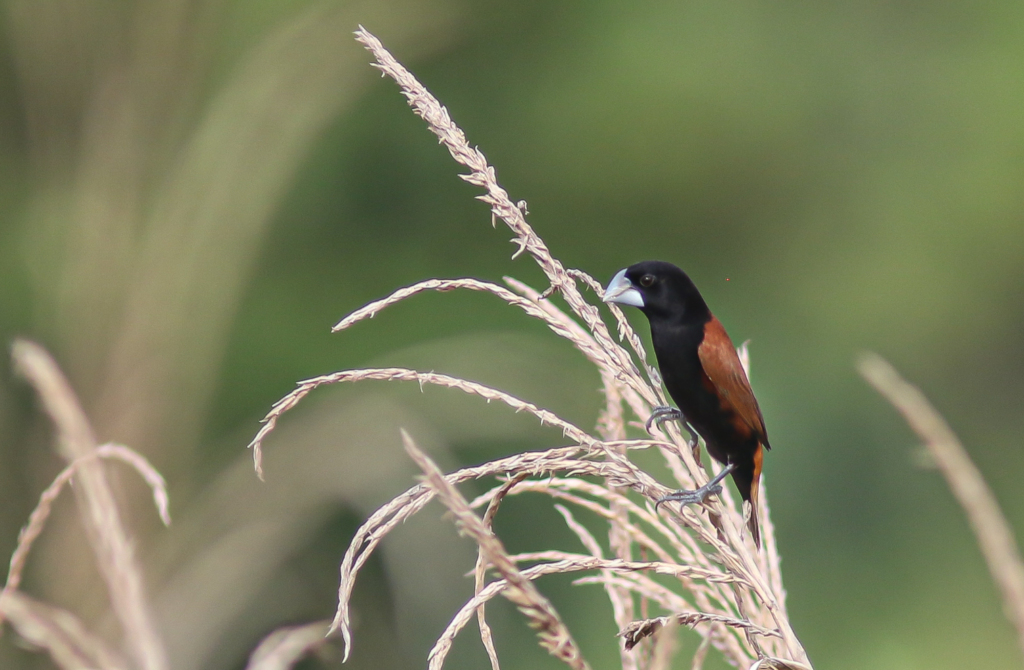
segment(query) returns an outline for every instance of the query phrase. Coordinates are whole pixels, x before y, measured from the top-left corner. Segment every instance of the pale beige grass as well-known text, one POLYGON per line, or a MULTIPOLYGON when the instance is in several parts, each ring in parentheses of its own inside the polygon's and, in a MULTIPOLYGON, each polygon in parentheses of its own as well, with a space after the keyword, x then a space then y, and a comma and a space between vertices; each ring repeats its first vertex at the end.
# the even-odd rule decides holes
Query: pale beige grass
POLYGON ((903 379, 889 363, 876 354, 864 354, 859 362, 858 368, 864 378, 892 403, 919 437, 965 513, 1002 599, 1004 612, 1015 629, 1020 650, 1024 655, 1024 564, 1012 529, 999 508, 998 502, 957 436, 920 390, 903 379))
POLYGON ((483 605, 498 594, 512 599, 536 626, 542 646, 571 667, 583 667, 582 655, 558 614, 533 585, 533 580, 549 574, 589 572, 576 583, 599 583, 609 596, 615 621, 623 631, 632 630, 636 648, 618 647, 625 670, 668 667, 675 645, 663 634, 653 647, 645 641, 658 627, 646 610, 660 608, 667 619, 691 626, 706 642, 694 653, 693 666, 700 667, 709 648, 716 648, 733 666, 746 667, 760 659, 783 658, 806 664, 807 657, 789 622, 775 542, 766 504, 762 509, 765 545, 755 548, 746 533, 743 507, 727 489, 719 498, 699 507, 654 509, 654 501, 675 488, 690 488, 707 481, 720 466, 702 467, 697 453, 673 424, 655 438, 630 439, 631 426, 642 426, 653 406, 667 404, 658 373, 649 365, 641 341, 618 308, 609 308, 617 333, 611 333, 598 307, 585 298, 578 281, 600 301, 602 285, 583 271, 564 268, 525 220, 525 208, 510 200, 480 150, 472 147, 439 102, 368 33, 361 29, 356 36, 374 55, 380 70, 397 81, 414 111, 425 120, 457 162, 471 170, 461 178, 487 191, 479 198, 491 206, 494 222, 500 219, 512 230, 517 255, 528 254, 544 272, 550 285, 542 292, 506 276, 506 287, 475 279, 430 279, 398 290, 353 312, 338 323, 334 331, 346 329, 399 302, 426 292, 462 289, 486 292, 540 321, 584 355, 600 372, 604 394, 599 420, 593 433, 542 407, 481 383, 443 374, 399 368, 345 370, 304 381, 274 406, 251 444, 256 468, 262 478, 262 445, 283 415, 318 386, 372 380, 405 381, 449 387, 532 415, 543 425, 556 427, 570 444, 511 456, 441 476, 405 436, 406 447, 429 476, 373 513, 356 533, 342 562, 338 609, 330 630, 342 634, 347 658, 352 642, 350 597, 359 570, 387 534, 437 497, 454 514, 456 524, 480 546, 475 576, 475 595, 460 609, 428 655, 430 668, 440 667, 455 636, 476 616, 492 668, 500 667, 483 605), (501 500, 518 495, 541 495, 550 497, 587 554, 556 550, 509 556, 489 528, 501 500), (636 449, 656 449, 675 481, 665 486, 634 463, 629 454, 636 449), (467 503, 454 488, 458 483, 487 477, 499 478, 495 488, 467 503), (603 542, 572 516, 571 507, 587 510, 607 525, 608 537, 603 542), (499 573, 489 583, 486 569, 499 573))
MULTIPOLYGON (((18 339, 12 348, 14 367, 32 384, 55 427, 58 449, 68 463, 41 494, 39 501, 19 534, 4 587, 0 592, 0 626, 8 622, 23 640, 47 653, 61 670, 160 670, 170 667, 143 585, 145 581, 134 547, 134 539, 126 527, 107 478, 104 462, 117 460, 131 467, 149 487, 158 513, 165 526, 170 524, 169 498, 164 478, 141 454, 122 444, 96 444, 92 427, 68 381, 49 353, 33 342, 18 339), (32 546, 43 532, 57 498, 71 484, 81 516, 113 612, 120 626, 121 645, 113 645, 68 610, 39 600, 19 590, 32 546)), ((322 645, 328 621, 274 630, 254 651, 247 670, 286 670, 311 651, 322 645)))

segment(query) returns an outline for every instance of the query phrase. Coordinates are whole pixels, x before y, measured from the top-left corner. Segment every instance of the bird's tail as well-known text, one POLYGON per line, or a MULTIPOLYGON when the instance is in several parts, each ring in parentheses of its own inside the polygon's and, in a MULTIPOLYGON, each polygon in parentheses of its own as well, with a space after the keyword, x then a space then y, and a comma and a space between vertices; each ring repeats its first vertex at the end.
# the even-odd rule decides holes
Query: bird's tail
POLYGON ((750 494, 750 514, 747 523, 755 548, 760 551, 761 547, 761 543, 759 523, 758 500, 759 495, 759 478, 752 483, 750 494))
POLYGON ((750 487, 750 494, 749 498, 750 506, 750 513, 747 523, 755 548, 760 552, 761 546, 758 505, 760 482, 760 478, 762 467, 763 450, 759 444, 754 454, 754 467, 753 476, 750 487))

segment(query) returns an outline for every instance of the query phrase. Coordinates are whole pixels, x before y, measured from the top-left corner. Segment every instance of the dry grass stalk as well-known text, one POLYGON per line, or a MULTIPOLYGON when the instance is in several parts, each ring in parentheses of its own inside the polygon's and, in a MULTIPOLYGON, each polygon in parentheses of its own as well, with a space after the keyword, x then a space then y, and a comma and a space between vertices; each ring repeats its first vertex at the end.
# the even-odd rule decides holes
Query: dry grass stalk
MULTIPOLYGON (((353 537, 341 565, 337 611, 329 632, 340 631, 343 638, 346 658, 351 649, 350 598, 359 572, 379 544, 389 532, 423 508, 434 496, 433 489, 417 484, 375 511, 357 531, 353 537)), ((568 447, 529 454, 522 454, 488 463, 477 467, 464 469, 447 475, 448 480, 454 484, 484 477, 495 476, 512 470, 514 463, 524 464, 523 471, 537 474, 548 472, 550 467, 568 455, 580 453, 581 447, 568 447)))
POLYGON ((45 604, 15 590, 10 590, 0 594, 0 614, 10 621, 24 640, 35 646, 46 650, 56 665, 64 670, 122 670, 129 666, 97 636, 90 633, 78 618, 65 610, 45 604))
MULTIPOLYGON (((506 585, 502 595, 512 602, 527 618, 531 627, 537 631, 542 645, 553 656, 575 670, 589 670, 589 666, 583 658, 578 647, 554 608, 530 580, 525 577, 508 554, 500 540, 481 519, 474 514, 465 498, 451 485, 433 462, 415 444, 409 435, 403 430, 402 435, 406 451, 424 472, 426 484, 434 490, 442 502, 451 512, 460 531, 471 538, 478 544, 481 554, 504 578, 506 585)), ((443 658, 433 658, 430 664, 431 670, 442 667, 443 658)))
MULTIPOLYGON (((632 374, 622 376, 621 381, 631 386, 649 402, 656 400, 659 395, 641 380, 632 359, 609 335, 596 307, 586 302, 576 285, 574 278, 550 252, 546 245, 526 222, 523 210, 512 202, 505 190, 498 185, 494 169, 479 150, 470 146, 463 132, 451 119, 446 109, 387 51, 376 37, 361 28, 356 33, 356 39, 372 52, 377 61, 376 67, 396 81, 415 112, 427 122, 429 128, 446 147, 457 162, 471 169, 471 174, 461 176, 465 181, 485 189, 488 193, 477 197, 491 206, 493 216, 505 222, 515 235, 513 240, 519 248, 513 257, 528 251, 549 279, 552 290, 557 291, 581 319, 607 354, 613 358, 621 370, 629 370, 632 374)), ((583 276, 582 272, 576 270, 577 276, 583 276)), ((593 285, 600 285, 592 280, 593 285)))
MULTIPOLYGON (((158 513, 164 525, 170 525, 169 502, 164 479, 143 456, 123 445, 106 444, 97 448, 93 454, 77 459, 60 472, 51 484, 44 490, 36 507, 30 515, 29 521, 19 534, 15 551, 12 555, 7 580, 2 592, 16 590, 20 585, 23 570, 31 547, 42 531, 49 516, 54 502, 66 484, 70 482, 85 461, 96 458, 120 460, 134 468, 150 486, 158 513)), ((0 613, 0 624, 4 620, 0 613)))
POLYGON ((393 381, 416 381, 422 386, 428 384, 458 389, 466 393, 479 396, 488 401, 495 400, 505 403, 518 412, 524 411, 536 416, 542 425, 549 425, 561 428, 564 434, 582 444, 596 444, 597 440, 588 436, 586 432, 548 411, 496 389, 481 384, 442 374, 422 372, 401 368, 347 370, 302 381, 298 384, 298 388, 277 402, 263 421, 264 425, 249 446, 253 451, 254 462, 257 474, 263 479, 262 460, 262 441, 275 427, 280 416, 297 405, 300 400, 319 386, 344 382, 352 382, 368 380, 393 381))
POLYGON ((646 665, 651 670, 671 670, 672 660, 678 650, 679 645, 676 633, 678 626, 674 621, 670 620, 658 632, 654 638, 654 647, 650 662, 646 665))
MULTIPOLYGON (((162 479, 142 457, 125 448, 112 445, 100 453, 92 429, 70 385, 51 356, 40 345, 19 339, 12 347, 14 366, 33 386, 56 427, 59 450, 69 465, 73 464, 77 484, 74 488, 86 533, 97 559, 97 565, 107 587, 112 609, 121 625, 132 666, 146 670, 166 670, 166 657, 144 594, 142 573, 135 558, 133 548, 99 458, 103 455, 122 458, 141 471, 149 484, 158 483, 155 495, 159 507, 165 499, 162 479)), ((34 529, 22 538, 29 543, 38 531, 34 529)), ((45 507, 49 502, 44 500, 40 504, 45 507)), ((20 566, 14 573, 20 575, 20 566)))
POLYGON ((308 624, 279 628, 264 638, 250 656, 246 670, 287 670, 292 667, 305 656, 324 644, 328 621, 317 621, 308 624))
MULTIPOLYGON (((486 612, 485 607, 482 603, 477 609, 477 617, 481 640, 484 646, 493 670, 500 670, 500 664, 493 641, 492 631, 486 620, 486 612)), ((493 532, 492 524, 501 502, 512 488, 524 480, 528 475, 524 473, 520 473, 504 483, 489 503, 483 518, 483 522, 489 531, 493 532)), ((486 583, 486 572, 488 565, 482 546, 478 552, 477 562, 474 571, 475 591, 476 595, 483 589, 486 583)))
POLYGON ((859 361, 858 368, 863 377, 897 408, 914 432, 919 436, 965 512, 1003 601, 1004 612, 1016 629, 1020 649, 1024 654, 1024 566, 1012 529, 1003 515, 994 496, 956 435, 919 389, 904 380, 888 362, 876 354, 865 354, 859 361))
MULTIPOLYGON (((658 606, 670 616, 682 613, 704 639, 693 660, 699 668, 709 647, 715 647, 733 667, 747 667, 758 659, 785 658, 806 664, 807 658, 788 621, 777 550, 767 504, 761 506, 764 547, 753 548, 746 534, 742 507, 727 487, 717 500, 681 510, 671 505, 656 511, 652 502, 672 489, 703 484, 720 466, 705 470, 676 425, 667 425, 662 439, 627 439, 630 426, 642 426, 654 405, 666 404, 658 373, 648 363, 640 340, 618 308, 610 307, 618 332, 613 336, 596 307, 584 298, 577 281, 602 296, 602 285, 584 272, 564 268, 527 223, 523 212, 497 183, 494 170, 479 150, 472 147, 439 102, 364 29, 356 37, 373 53, 378 68, 397 81, 409 102, 458 162, 471 170, 462 178, 484 189, 495 221, 501 219, 513 232, 518 255, 527 251, 544 272, 550 285, 543 293, 510 278, 504 280, 511 289, 474 279, 426 280, 371 303, 341 320, 334 330, 347 328, 402 300, 426 292, 460 288, 486 292, 542 322, 577 349, 600 370, 605 400, 594 435, 531 403, 485 385, 445 375, 398 368, 347 370, 306 380, 274 406, 252 443, 257 472, 262 476, 261 445, 280 417, 314 389, 325 384, 371 380, 407 381, 444 386, 508 405, 562 431, 572 444, 543 451, 518 454, 446 475, 431 474, 430 484, 414 486, 376 511, 357 531, 342 562, 338 609, 329 632, 339 631, 344 640, 346 658, 351 646, 350 599, 356 576, 384 536, 439 494, 455 510, 459 525, 480 544, 480 553, 502 576, 484 584, 481 577, 483 560, 478 561, 476 594, 457 613, 430 653, 431 667, 439 667, 455 636, 476 614, 494 669, 497 664, 482 606, 496 594, 530 601, 523 605, 549 635, 544 642, 549 649, 573 651, 564 657, 572 664, 579 657, 560 621, 535 599, 532 580, 548 574, 584 571, 598 573, 576 582, 601 584, 610 598, 617 624, 624 630, 636 617, 637 603, 645 622, 647 607, 658 606), (538 552, 510 557, 471 509, 487 509, 488 521, 503 498, 526 493, 550 496, 589 555, 566 552, 538 552), (666 487, 632 462, 631 450, 657 448, 676 481, 666 487), (466 505, 452 488, 459 482, 497 476, 503 483, 466 505), (606 546, 568 512, 571 506, 587 510, 609 525, 606 546), (566 303, 564 311, 546 297, 555 293, 566 303), (650 573, 670 576, 668 582, 651 578, 650 573)), ((666 651, 642 654, 621 649, 623 669, 647 669, 664 662, 666 651)))
POLYGON ((691 666, 691 670, 702 670, 705 659, 710 648, 710 635, 702 640, 692 659, 691 666))
POLYGON ((737 580, 729 574, 679 564, 654 561, 627 561, 615 558, 606 558, 552 550, 547 551, 516 554, 512 557, 516 562, 537 561, 549 561, 548 569, 557 564, 558 570, 564 573, 579 571, 591 571, 600 570, 618 574, 651 572, 657 574, 667 575, 681 579, 697 579, 715 583, 731 583, 737 580))
POLYGON ((624 638, 627 648, 633 648, 643 639, 657 633, 662 627, 671 622, 692 627, 700 623, 714 622, 741 629, 755 631, 758 635, 782 637, 777 631, 765 629, 754 625, 748 621, 700 612, 682 612, 666 617, 662 617, 634 622, 624 630, 619 632, 619 636, 624 638))
POLYGON ((811 670, 810 666, 793 661, 786 661, 781 659, 769 658, 763 658, 752 664, 749 670, 811 670))

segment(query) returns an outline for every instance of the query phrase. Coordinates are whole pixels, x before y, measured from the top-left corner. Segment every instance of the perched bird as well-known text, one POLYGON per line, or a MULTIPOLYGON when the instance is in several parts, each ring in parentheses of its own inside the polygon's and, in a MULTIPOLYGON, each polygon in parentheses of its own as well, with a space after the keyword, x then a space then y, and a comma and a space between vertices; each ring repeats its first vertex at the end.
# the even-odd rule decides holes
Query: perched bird
POLYGON ((692 280, 679 268, 667 262, 645 260, 618 272, 605 290, 604 301, 638 307, 649 319, 653 346, 665 387, 678 408, 656 407, 647 423, 647 428, 669 420, 683 420, 693 435, 703 438, 709 455, 725 466, 719 475, 696 491, 676 491, 657 502, 679 501, 683 504, 702 502, 707 496, 721 491, 719 482, 730 472, 743 500, 750 503, 748 526, 755 546, 760 547, 757 506, 763 451, 770 448, 762 415, 734 346, 721 323, 711 312, 692 280))

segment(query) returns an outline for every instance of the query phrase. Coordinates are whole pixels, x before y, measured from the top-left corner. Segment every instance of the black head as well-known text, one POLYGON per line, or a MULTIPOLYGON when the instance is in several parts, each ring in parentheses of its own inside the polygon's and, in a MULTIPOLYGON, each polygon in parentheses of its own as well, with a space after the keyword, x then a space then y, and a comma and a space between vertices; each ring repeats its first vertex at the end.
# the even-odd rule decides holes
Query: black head
POLYGON ((604 301, 635 306, 642 310, 649 319, 675 321, 706 318, 709 312, 707 305, 690 278, 678 266, 662 261, 644 261, 633 265, 617 273, 610 282, 605 292, 604 301))

